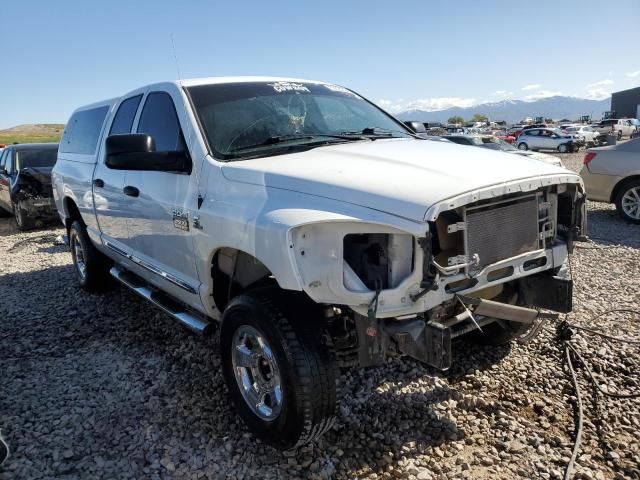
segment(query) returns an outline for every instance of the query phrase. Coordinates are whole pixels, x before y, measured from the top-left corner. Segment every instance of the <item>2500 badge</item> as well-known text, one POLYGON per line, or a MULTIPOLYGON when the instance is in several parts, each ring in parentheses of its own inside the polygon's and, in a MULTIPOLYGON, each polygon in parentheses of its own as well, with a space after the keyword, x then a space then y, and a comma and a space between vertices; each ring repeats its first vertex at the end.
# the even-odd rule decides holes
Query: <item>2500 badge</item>
POLYGON ((174 227, 185 231, 189 231, 189 226, 188 213, 183 212, 178 210, 173 210, 173 219, 174 227))

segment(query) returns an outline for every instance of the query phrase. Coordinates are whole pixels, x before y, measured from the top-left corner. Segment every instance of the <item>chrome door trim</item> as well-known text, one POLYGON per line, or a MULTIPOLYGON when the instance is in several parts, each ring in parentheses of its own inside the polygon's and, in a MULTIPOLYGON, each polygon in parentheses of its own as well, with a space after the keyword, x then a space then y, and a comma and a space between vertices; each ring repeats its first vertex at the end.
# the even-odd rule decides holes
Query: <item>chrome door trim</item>
POLYGON ((198 294, 198 290, 188 283, 167 272, 160 269, 151 263, 129 254, 115 246, 111 242, 105 241, 105 245, 112 250, 122 256, 130 260, 141 267, 159 276, 173 284, 192 294, 196 295, 198 294))

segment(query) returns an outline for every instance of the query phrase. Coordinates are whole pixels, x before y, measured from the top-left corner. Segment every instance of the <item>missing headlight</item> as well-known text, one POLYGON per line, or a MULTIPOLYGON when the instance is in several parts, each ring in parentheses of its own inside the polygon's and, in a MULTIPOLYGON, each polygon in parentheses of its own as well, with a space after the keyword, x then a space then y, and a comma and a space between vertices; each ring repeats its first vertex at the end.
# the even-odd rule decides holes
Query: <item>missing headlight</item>
POLYGON ((344 237, 344 259, 366 287, 371 290, 393 288, 410 275, 413 270, 414 256, 414 243, 412 235, 400 235, 372 233, 364 234, 349 234, 344 237))

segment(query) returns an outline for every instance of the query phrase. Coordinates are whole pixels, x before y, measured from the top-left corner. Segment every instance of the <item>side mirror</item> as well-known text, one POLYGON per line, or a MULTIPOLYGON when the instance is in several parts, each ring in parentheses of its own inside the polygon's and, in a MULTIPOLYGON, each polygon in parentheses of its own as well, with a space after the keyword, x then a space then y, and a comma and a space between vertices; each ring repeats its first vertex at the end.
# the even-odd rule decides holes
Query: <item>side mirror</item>
POLYGON ((404 124, 411 130, 416 133, 426 133, 427 131, 423 123, 415 121, 405 121, 404 124))
POLYGON ((179 173, 191 173, 192 163, 186 151, 166 151, 156 152, 155 147, 155 140, 148 134, 123 134, 109 136, 106 141, 106 157, 105 164, 109 169, 143 171, 159 171, 179 173))

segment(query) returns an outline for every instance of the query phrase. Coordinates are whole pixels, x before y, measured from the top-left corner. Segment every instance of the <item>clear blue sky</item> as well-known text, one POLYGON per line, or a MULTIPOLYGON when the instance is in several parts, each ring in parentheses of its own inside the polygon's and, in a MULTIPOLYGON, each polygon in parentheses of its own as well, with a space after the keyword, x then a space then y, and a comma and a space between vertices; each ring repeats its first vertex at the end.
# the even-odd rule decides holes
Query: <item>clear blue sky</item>
POLYGON ((504 98, 531 98, 558 93, 583 97, 602 98, 610 92, 640 85, 640 54, 637 41, 640 22, 640 0, 554 1, 517 2, 463 1, 417 1, 385 2, 351 0, 331 1, 247 1, 45 0, 2 1, 0 40, 3 61, 0 78, 0 129, 23 123, 65 122, 72 110, 79 105, 122 94, 145 83, 178 78, 169 35, 173 34, 182 77, 229 75, 279 75, 319 79, 348 86, 395 112, 408 106, 431 108, 472 104, 504 98))

